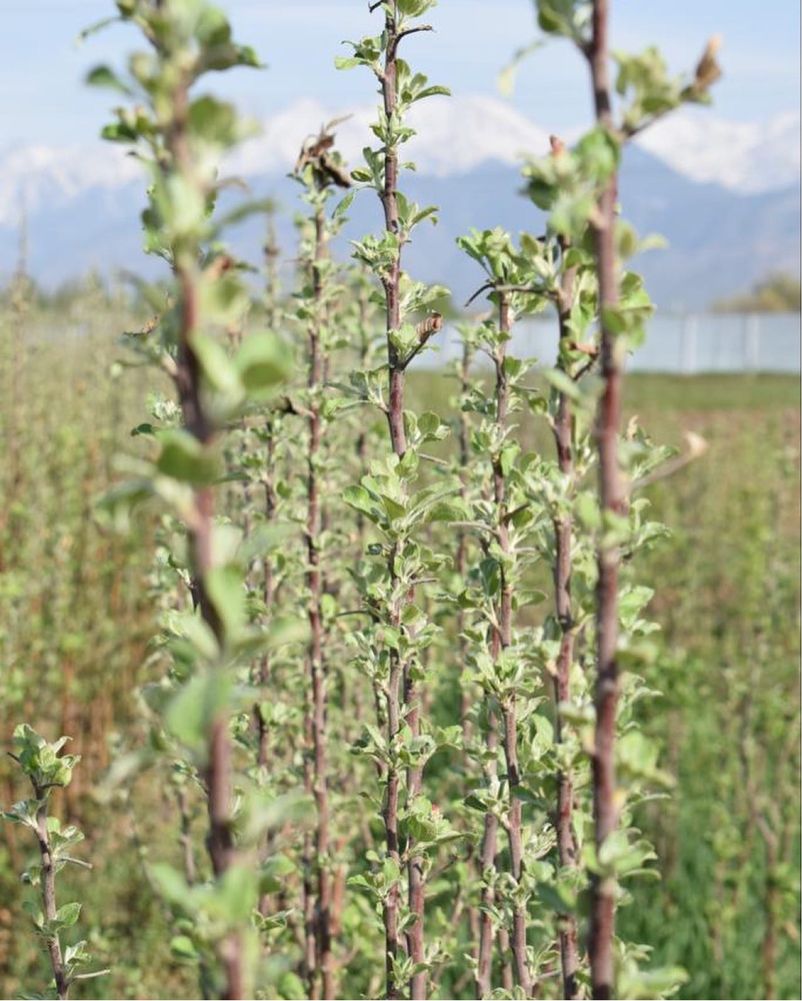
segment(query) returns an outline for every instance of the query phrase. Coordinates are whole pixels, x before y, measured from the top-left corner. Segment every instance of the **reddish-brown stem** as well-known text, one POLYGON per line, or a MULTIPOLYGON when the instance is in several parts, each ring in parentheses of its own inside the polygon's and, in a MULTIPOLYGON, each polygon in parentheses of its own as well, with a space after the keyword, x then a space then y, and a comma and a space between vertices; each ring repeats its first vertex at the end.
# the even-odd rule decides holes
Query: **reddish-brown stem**
MULTIPOLYGON (((510 797, 508 815, 508 834, 512 877, 518 883, 522 882, 523 874, 522 804, 515 791, 520 784, 520 779, 517 755, 517 736, 516 701, 514 696, 510 696, 503 708, 504 740, 503 744, 506 762, 510 797)), ((531 997, 533 984, 527 957, 526 930, 526 912, 524 906, 514 902, 511 946, 516 978, 526 997, 531 997)))
MULTIPOLYGON (((383 908, 383 917, 385 928, 386 970, 386 998, 395 1000, 400 996, 395 977, 394 962, 399 952, 398 922, 399 894, 398 884, 394 884, 387 895, 383 908)), ((385 800, 383 815, 388 856, 395 861, 400 869, 400 856, 398 830, 399 770, 391 763, 387 768, 385 800)), ((387 730, 390 740, 396 739, 400 729, 399 689, 401 677, 401 666, 397 655, 391 658, 386 698, 387 730)), ((400 621, 400 615, 391 610, 390 622, 395 628, 400 621)))
POLYGON ((226 719, 218 718, 212 724, 209 747, 209 763, 207 769, 207 781, 208 809, 210 824, 208 843, 210 857, 215 876, 222 876, 232 864, 234 855, 230 809, 231 795, 231 745, 228 732, 228 725, 226 719))
MULTIPOLYGON (((275 225, 275 209, 271 206, 267 212, 266 240, 263 248, 265 269, 265 322, 269 329, 274 329, 278 320, 279 306, 278 298, 279 292, 278 265, 280 254, 275 225)), ((272 419, 267 419, 266 465, 263 475, 265 498, 265 520, 268 525, 272 522, 275 512, 275 493, 273 485, 275 450, 275 439, 272 419)), ((268 763, 269 737, 266 721, 262 713, 260 704, 256 702, 253 712, 257 743, 257 764, 262 768, 268 763)), ((269 619, 273 596, 273 570, 270 555, 266 553, 263 564, 262 591, 266 619, 269 619)), ((258 660, 255 672, 255 682, 262 695, 267 687, 270 675, 270 656, 266 651, 258 660)), ((260 906, 268 906, 265 898, 260 906)))
MULTIPOLYGON (((276 508, 276 497, 274 485, 275 465, 275 429, 271 420, 267 421, 266 465, 263 476, 265 521, 269 525, 274 521, 276 508)), ((269 735, 266 721, 261 710, 261 705, 257 702, 254 711, 257 733, 257 764, 261 767, 267 766, 269 755, 269 735)), ((275 587, 272 556, 268 553, 264 555, 262 585, 262 595, 266 619, 269 619, 273 603, 275 587)), ((260 695, 264 695, 270 679, 271 666, 269 653, 265 652, 258 661, 257 679, 260 695)))
MULTIPOLYGON (((492 981, 494 926, 490 911, 494 903, 495 895, 493 887, 489 880, 489 871, 495 866, 498 832, 498 817, 489 811, 485 814, 480 855, 482 873, 488 875, 483 881, 480 902, 479 937, 476 985, 479 998, 488 997, 492 991, 492 981)), ((488 752, 484 775, 489 785, 494 782, 497 772, 495 753, 498 746, 497 719, 495 711, 488 709, 486 748, 488 752)), ((501 637, 499 629, 493 629, 491 635, 491 655, 495 661, 501 652, 501 637)), ((503 355, 501 361, 496 363, 497 379, 496 387, 498 414, 503 412, 506 420, 506 401, 500 404, 498 390, 501 379, 498 373, 503 373, 503 355)), ((498 479, 494 470, 494 497, 498 498, 498 479)), ((507 945, 501 948, 507 970, 506 957, 509 941, 507 936, 507 945)))
MULTIPOLYGON (((459 430, 458 434, 460 497, 464 503, 467 497, 467 481, 470 458, 468 415, 461 406, 459 418, 459 430)), ((471 696, 467 686, 461 685, 461 694, 460 715, 463 739, 463 745, 466 749, 471 735, 471 726, 469 716, 471 696)), ((457 536, 457 545, 455 559, 455 569, 460 578, 464 578, 467 568, 467 531, 460 526, 457 536)), ((460 383, 460 393, 463 398, 469 390, 469 373, 472 357, 471 347, 466 343, 463 347, 463 353, 458 372, 460 383)), ((457 613, 456 624, 460 655, 459 664, 460 670, 466 661, 467 645, 464 637, 465 615, 461 607, 457 613)))
MULTIPOLYGON (((618 285, 614 230, 617 177, 614 173, 606 182, 599 200, 597 216, 593 223, 601 322, 601 366, 603 385, 596 422, 600 503, 603 514, 621 515, 625 509, 625 486, 619 465, 618 438, 621 420, 623 371, 615 336, 605 320, 605 312, 618 304, 618 285)), ((614 756, 619 685, 617 664, 619 547, 602 540, 597 552, 598 572, 596 624, 597 628, 597 671, 595 691, 596 722, 592 764, 595 847, 598 857, 606 840, 616 829, 618 818, 614 756)), ((614 988, 615 879, 594 875, 591 880, 591 902, 589 947, 593 998, 610 999, 614 988)), ((592 41, 588 51, 597 122, 603 127, 612 128, 608 38, 609 0, 594 0, 592 41)))
MULTIPOLYGON (((489 997, 492 990, 492 971, 494 928, 490 910, 494 904, 495 895, 489 878, 483 882, 481 894, 477 972, 476 981, 477 995, 481 998, 489 997)), ((496 863, 498 820, 494 813, 488 811, 485 815, 480 857, 480 862, 483 874, 489 874, 496 863)), ((488 721, 488 732, 486 744, 489 755, 495 752, 497 745, 495 717, 491 715, 488 721)), ((488 778, 495 777, 495 764, 487 766, 488 778)))
MULTIPOLYGON (((370 347, 369 335, 367 331, 367 323, 368 301, 365 293, 361 291, 358 301, 358 320, 360 336, 360 367, 363 371, 367 367, 370 347)), ((367 469, 368 443, 368 435, 361 421, 360 428, 357 436, 355 450, 360 479, 367 469)), ((357 526, 357 539, 358 545, 357 552, 361 555, 364 550, 364 540, 365 518, 363 513, 359 511, 356 518, 357 526)))
MULTIPOLYGON (((234 859, 231 808, 231 745, 226 716, 217 716, 210 728, 206 774, 207 804, 209 824, 207 844, 214 875, 219 877, 227 871, 234 859)), ((193 268, 185 263, 179 263, 176 268, 182 299, 178 373, 177 381, 185 426, 203 445, 211 445, 214 433, 201 405, 199 367, 192 346, 192 338, 198 323, 198 290, 193 268)), ((204 619, 220 643, 224 640, 222 623, 208 595, 206 580, 213 567, 212 543, 214 500, 212 487, 205 486, 196 489, 193 521, 189 529, 193 598, 204 619)), ((224 997, 243 998, 243 961, 240 938, 233 932, 220 946, 220 956, 224 966, 226 985, 224 997)))
MULTIPOLYGON (((389 382, 388 422, 392 448, 396 455, 403 456, 406 451, 404 420, 404 372, 391 338, 400 325, 399 285, 401 265, 400 253, 395 258, 384 281, 389 382)), ((399 997, 392 963, 399 951, 397 924, 399 903, 397 887, 393 887, 385 901, 384 912, 387 973, 386 993, 388 998, 399 997)), ((398 835, 399 775, 395 763, 388 767, 384 818, 388 855, 400 863, 398 835)), ((397 150, 388 144, 385 151, 384 165, 385 175, 381 200, 384 211, 386 231, 398 234, 397 175, 398 167, 397 150)), ((396 65, 394 40, 396 33, 396 23, 388 12, 384 22, 388 39, 384 70, 381 83, 385 114, 389 117, 394 114, 396 102, 396 65)), ((391 742, 397 739, 400 728, 400 685, 402 669, 397 652, 392 652, 387 694, 387 715, 388 737, 391 742)), ((400 609, 391 611, 391 624, 396 627, 400 622, 400 609)), ((390 577, 395 578, 395 551, 389 561, 390 577)))
POLYGON ((510 959, 511 952, 509 930, 503 926, 498 929, 498 938, 499 950, 501 957, 501 984, 503 991, 511 995, 514 989, 514 978, 512 966, 510 959))
MULTIPOLYGON (((555 543, 554 583, 556 616, 562 633, 554 680, 555 708, 555 739, 559 744, 564 739, 560 707, 571 700, 570 680, 574 650, 574 625, 571 592, 573 523, 570 512, 565 510, 554 519, 555 543)), ((556 823, 558 855, 562 868, 577 868, 577 847, 573 821, 573 782, 571 772, 567 770, 558 773, 556 823)), ((574 420, 570 397, 560 391, 554 433, 559 468, 573 495, 574 475, 574 420)), ((573 914, 558 914, 560 948, 564 998, 573 999, 579 996, 577 976, 579 965, 577 924, 573 914)), ((576 268, 563 269, 558 298, 559 333, 561 345, 572 338, 569 325, 576 268)), ((557 367, 564 370, 563 354, 560 350, 557 367)), ((568 240, 562 239, 561 247, 564 256, 568 248, 568 240)))
MULTIPOLYGON (((256 760, 259 768, 264 768, 269 764, 271 750, 268 723, 262 710, 261 700, 265 698, 271 678, 271 660, 269 651, 265 651, 257 661, 255 672, 255 683, 261 699, 254 704, 253 710, 256 733, 256 760)), ((277 505, 276 481, 276 454, 277 422, 281 419, 269 414, 265 423, 266 450, 265 463, 260 480, 264 491, 264 517, 266 525, 270 526, 275 521, 277 505)), ((268 552, 263 556, 261 588, 265 622, 269 622, 273 610, 276 584, 272 554, 268 552)), ((266 292, 266 300, 270 317, 275 321, 277 314, 276 286, 277 278, 270 264, 279 253, 270 236, 265 250, 268 257, 268 286, 266 292)), ((270 894, 262 893, 258 907, 260 915, 267 916, 271 910, 270 894)), ((276 832, 271 830, 266 837, 264 852, 266 858, 272 853, 276 832)), ((279 910, 285 909, 285 891, 281 890, 277 896, 276 905, 279 910)))
MULTIPOLYGON (((404 420, 405 360, 400 357, 393 341, 401 323, 400 310, 401 244, 383 279, 386 311, 386 328, 389 376, 387 417, 392 451, 401 459, 407 448, 404 420)), ((400 727, 400 685, 403 681, 403 699, 406 706, 405 722, 414 737, 420 734, 420 715, 419 698, 411 664, 401 663, 397 652, 392 652, 387 694, 388 739, 391 743, 397 739, 400 727)), ((414 843, 409 839, 406 848, 410 856, 407 869, 408 901, 413 918, 406 935, 406 946, 413 963, 424 963, 424 879, 420 860, 414 857, 414 843)), ((400 36, 392 10, 385 12, 386 53, 380 80, 385 115, 391 120, 395 115, 397 103, 397 49, 400 36)), ((387 143, 384 150, 384 184, 380 195, 387 232, 400 236, 398 196, 398 153, 395 145, 387 143)), ((387 972, 387 998, 398 997, 392 961, 398 955, 398 890, 394 886, 387 898, 384 907, 387 972)), ((398 832, 399 778, 397 767, 392 763, 388 768, 384 816, 388 854, 399 861, 398 832)), ((426 998, 427 974, 423 971, 412 976, 409 995, 413 999, 426 998)), ((419 768, 409 768, 407 779, 408 802, 412 801, 421 789, 422 773, 419 768)), ((400 625, 402 608, 397 606, 391 610, 391 624, 397 629, 400 625)), ((395 580, 395 551, 389 561, 390 577, 395 580)))
MULTIPOLYGON (((490 943, 492 947, 492 925, 484 932, 479 908, 472 904, 467 907, 468 929, 477 971, 476 981, 477 989, 482 990, 482 984, 489 983, 489 951, 486 945, 483 953, 481 942, 483 934, 490 933, 490 943), (483 963, 483 971, 480 977, 479 969, 480 955, 483 963)), ((469 426, 468 416, 464 408, 460 405, 458 441, 460 496, 464 504, 468 498, 467 482, 470 457, 469 426)), ((472 694, 467 684, 460 682, 460 715, 463 749, 463 768, 467 776, 469 757, 469 745, 472 734, 470 715, 472 694)), ((455 558, 455 569, 461 580, 464 580, 467 570, 468 539, 466 530, 460 526, 457 537, 457 546, 455 558)), ((460 395, 463 400, 469 389, 469 374, 472 358, 472 347, 466 342, 463 346, 463 352, 458 371, 460 395)), ((458 669, 461 673, 466 662, 468 646, 465 634, 465 611, 461 608, 457 611, 456 623, 457 639, 459 646, 458 669)), ((495 844, 491 848, 495 855, 495 844)), ((483 858, 481 864, 484 869, 483 858)))
MULTIPOLYGON (((201 369, 193 344, 200 322, 199 278, 194 251, 186 248, 177 251, 175 264, 180 300, 180 317, 176 379, 184 426, 205 447, 213 445, 214 427, 204 408, 201 393, 201 369)), ((232 828, 231 745, 227 715, 221 713, 213 720, 208 737, 206 783, 209 827, 207 845, 213 871, 218 879, 230 868, 235 859, 232 828)), ((210 485, 195 488, 193 514, 188 529, 193 598, 203 618, 222 647, 225 640, 223 625, 206 588, 208 577, 214 566, 212 543, 214 523, 214 494, 210 485)), ((166 137, 167 147, 177 168, 187 176, 192 176, 193 164, 187 138, 188 83, 180 80, 173 94, 173 123, 166 137)), ((225 974, 224 998, 243 998, 245 990, 241 935, 233 931, 221 942, 218 950, 225 974)))
POLYGON ((189 798, 185 786, 180 786, 177 792, 177 796, 180 818, 180 829, 179 842, 182 852, 185 877, 188 885, 193 886, 197 880, 197 873, 191 827, 191 819, 189 798))
MULTIPOLYGON (((523 877, 522 803, 516 792, 520 782, 517 745, 517 717, 516 696, 514 692, 506 695, 501 704, 503 731, 502 744, 505 758, 509 796, 507 826, 512 877, 519 884, 523 877)), ((492 651, 494 659, 498 659, 512 642, 512 584, 505 569, 500 567, 501 584, 495 610, 497 626, 493 628, 492 651)), ((515 903, 513 907, 513 921, 511 944, 516 980, 527 998, 531 996, 533 984, 527 957, 526 930, 526 912, 522 905, 515 903)), ((499 547, 504 554, 510 554, 510 545, 507 515, 507 498, 506 481, 500 454, 493 459, 493 482, 497 521, 496 530, 499 547)), ((507 338, 502 338, 495 357, 496 381, 496 424, 502 432, 507 428, 509 405, 509 387, 505 364, 507 338)), ((501 291, 498 295, 499 305, 499 330, 504 335, 509 335, 511 327, 509 295, 501 291)))
MULTIPOLYGON (((36 789, 37 798, 42 801, 36 815, 36 829, 42 865, 41 880, 41 892, 44 918, 48 923, 56 921, 57 910, 54 866, 47 823, 47 807, 44 799, 45 793, 36 789)), ((51 963, 57 996, 60 1000, 68 997, 69 986, 58 931, 47 934, 46 943, 51 963)))
MULTIPOLYGON (((230 788, 231 750, 227 721, 219 716, 213 723, 209 737, 208 761, 206 773, 209 823, 208 848, 215 875, 222 875, 230 865, 233 851, 231 828, 231 792, 230 788)), ((185 427, 204 445, 211 445, 214 433, 201 405, 199 364, 192 348, 192 338, 198 326, 198 288, 193 268, 185 263, 178 263, 176 269, 181 291, 181 324, 179 350, 178 384, 185 427)), ((213 567, 212 543, 214 500, 212 487, 204 486, 196 489, 193 521, 189 528, 193 596, 202 616, 220 642, 224 640, 222 623, 208 595, 206 580, 213 567)))
POLYGON ((324 292, 321 266, 327 255, 327 246, 324 210, 320 207, 315 213, 315 236, 312 278, 314 303, 313 320, 309 329, 308 412, 307 501, 306 532, 310 638, 308 652, 311 699, 307 722, 307 756, 311 755, 311 766, 307 774, 308 787, 314 798, 317 811, 314 845, 317 876, 315 890, 311 890, 312 881, 310 875, 307 914, 308 933, 312 944, 311 955, 307 952, 307 974, 311 997, 331 998, 334 994, 333 961, 331 946, 331 884, 328 860, 329 848, 329 814, 326 735, 326 682, 323 649, 323 623, 322 610, 323 580, 320 564, 321 509, 318 470, 322 440, 322 423, 319 394, 323 383, 324 353, 321 343, 321 314, 324 292))
MULTIPOLYGON (((408 903, 410 911, 415 917, 407 933, 408 952, 415 963, 424 962, 424 876, 422 859, 415 857, 408 861, 408 903)), ((420 707, 418 701, 419 697, 409 664, 404 667, 404 699, 407 709, 405 720, 413 739, 420 735, 420 707)), ((408 802, 412 802, 420 794, 422 786, 422 767, 408 768, 407 779, 408 802)), ((413 974, 410 990, 410 999, 421 999, 426 997, 427 977, 425 972, 413 974)), ((410 853, 414 845, 413 839, 408 837, 406 850, 410 853)))

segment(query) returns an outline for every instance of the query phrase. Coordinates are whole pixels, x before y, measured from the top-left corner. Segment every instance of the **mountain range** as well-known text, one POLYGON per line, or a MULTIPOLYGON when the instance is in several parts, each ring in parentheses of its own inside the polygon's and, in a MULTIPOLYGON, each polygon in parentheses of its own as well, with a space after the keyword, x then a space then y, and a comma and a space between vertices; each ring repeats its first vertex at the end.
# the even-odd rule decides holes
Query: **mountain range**
MULTIPOLYGON (((720 297, 740 292, 773 271, 796 271, 799 266, 799 114, 786 114, 761 124, 729 122, 688 110, 650 129, 626 152, 620 184, 625 215, 642 235, 658 232, 668 239, 668 249, 645 254, 638 264, 656 301, 665 308, 697 309, 720 297)), ((405 191, 414 202, 439 205, 439 226, 419 228, 406 260, 412 273, 451 286, 459 303, 480 283, 476 267, 456 249, 455 238, 472 226, 541 232, 543 220, 520 195, 522 154, 542 155, 548 148, 548 134, 509 105, 489 96, 425 101, 416 108, 413 123, 420 133, 408 148, 419 169, 405 176, 405 191)), ((25 146, 0 152, 0 281, 14 268, 22 208, 27 216, 30 273, 49 288, 96 268, 106 275, 121 267, 153 274, 157 263, 143 257, 136 215, 144 200, 140 166, 118 148, 97 142, 67 147, 25 146)), ((338 113, 303 99, 263 123, 259 136, 245 144, 226 167, 246 180, 253 194, 274 196, 282 207, 278 238, 290 259, 293 252, 292 216, 297 210, 297 185, 286 177, 305 138, 338 113)), ((372 137, 368 128, 374 109, 360 106, 337 126, 338 147, 353 166, 372 137)), ((347 254, 345 241, 381 225, 379 205, 368 191, 355 199, 339 252, 347 254)), ((236 249, 254 260, 263 241, 263 222, 254 218, 231 235, 236 249)))

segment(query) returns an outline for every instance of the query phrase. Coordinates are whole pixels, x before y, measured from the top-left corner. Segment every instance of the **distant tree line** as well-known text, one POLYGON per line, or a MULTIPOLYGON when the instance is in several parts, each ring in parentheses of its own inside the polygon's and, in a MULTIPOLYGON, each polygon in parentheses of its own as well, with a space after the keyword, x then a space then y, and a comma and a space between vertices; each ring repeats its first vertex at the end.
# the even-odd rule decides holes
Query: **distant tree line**
POLYGON ((716 312, 729 313, 763 313, 800 312, 800 281, 798 277, 779 272, 770 275, 760 282, 756 283, 748 293, 716 301, 713 307, 716 312))

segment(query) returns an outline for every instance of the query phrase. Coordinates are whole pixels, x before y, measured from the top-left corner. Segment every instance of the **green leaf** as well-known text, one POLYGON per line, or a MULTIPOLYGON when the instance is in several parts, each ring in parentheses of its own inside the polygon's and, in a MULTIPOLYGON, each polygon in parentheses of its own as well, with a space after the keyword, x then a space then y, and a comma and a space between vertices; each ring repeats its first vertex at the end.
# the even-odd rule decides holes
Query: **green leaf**
POLYGON ((193 338, 193 350, 200 363, 203 376, 206 381, 213 390, 234 402, 240 402, 244 397, 244 389, 238 373, 231 360, 220 343, 211 337, 196 334, 193 338))
POLYGON ((170 904, 177 907, 181 910, 185 910, 190 901, 190 888, 182 874, 166 863, 156 863, 148 866, 148 874, 152 883, 163 898, 170 904))
POLYGON ((620 162, 620 145, 614 136, 606 129, 598 127, 585 134, 575 147, 575 153, 582 165, 584 171, 590 179, 598 183, 603 183, 616 171, 620 162))
POLYGON ((114 72, 111 68, 105 65, 99 65, 92 69, 88 74, 86 78, 86 83, 91 86, 107 88, 128 96, 132 96, 132 91, 114 72))
POLYGON ((442 85, 431 85, 433 86, 426 87, 416 93, 415 98, 415 102, 425 99, 432 96, 451 96, 451 89, 442 85))
POLYGON ((287 855, 277 854, 265 860, 262 865, 259 881, 261 893, 278 893, 286 886, 288 877, 298 869, 295 864, 287 855))
POLYGON ((300 792, 292 792, 269 799, 264 790, 255 790, 245 798, 242 813, 241 833, 247 843, 252 843, 263 839, 265 834, 286 825, 292 824, 298 827, 308 826, 314 816, 314 801, 310 796, 300 792))
POLYGON ((248 335, 244 341, 235 358, 235 364, 243 384, 250 395, 260 397, 270 392, 288 378, 291 368, 291 356, 284 342, 276 334, 265 332, 248 335))
POLYGON ((227 715, 231 707, 234 684, 228 673, 217 668, 200 673, 188 681, 169 702, 165 715, 165 723, 168 730, 177 740, 196 753, 203 762, 207 759, 208 740, 213 724, 227 715))
POLYGON ((338 220, 342 218, 348 210, 353 202, 356 192, 352 190, 347 193, 337 204, 332 213, 332 220, 338 220))
POLYGON ((418 419, 418 428, 421 433, 426 436, 434 435, 439 431, 441 423, 439 416, 433 412, 427 411, 420 415, 418 419))
POLYGON ((381 500, 388 517, 391 521, 397 520, 404 517, 406 513, 406 508, 400 503, 386 494, 382 494, 381 500))
POLYGON ((204 236, 207 224, 208 208, 205 193, 197 183, 180 174, 169 173, 164 180, 160 178, 153 186, 153 202, 163 224, 166 235, 171 239, 177 241, 192 241, 200 239, 204 236))
POLYGON ((171 429, 159 432, 158 437, 162 447, 156 466, 159 472, 178 481, 199 485, 211 484, 217 477, 219 473, 218 457, 186 430, 171 429))
POLYGON ((510 61, 500 72, 497 78, 497 87, 502 95, 509 98, 513 95, 518 68, 525 59, 544 44, 544 39, 536 39, 517 50, 510 61))
POLYGON ((197 963, 200 958, 194 943, 190 937, 186 935, 177 935, 172 938, 170 942, 170 951, 174 959, 180 962, 197 963))
MULTIPOLYGON (((119 16, 109 16, 98 20, 81 31, 78 37, 78 41, 82 42, 94 34, 98 33, 107 27, 122 20, 119 16)), ((130 13, 133 9, 134 0, 117 0, 117 5, 122 14, 130 13)))
POLYGON ((214 568, 205 575, 204 581, 209 598, 222 623, 226 641, 234 641, 243 630, 247 623, 246 595, 241 573, 235 565, 228 565, 214 568))
POLYGON ((582 401, 582 395, 581 391, 574 380, 564 372, 558 369, 548 369, 543 372, 544 376, 549 383, 562 394, 577 402, 582 401))
POLYGON ((436 0, 397 0, 397 8, 404 16, 412 18, 420 17, 435 6, 436 0))
POLYGON ((70 902, 59 907, 56 914, 55 921, 62 927, 71 927, 77 922, 81 909, 81 904, 78 902, 70 902))
POLYGON ((191 102, 189 113, 189 128, 194 137, 198 137, 205 141, 225 148, 234 144, 239 137, 241 129, 235 107, 229 103, 220 101, 210 95, 205 95, 191 102))
POLYGON ((433 504, 426 512, 426 520, 430 522, 446 522, 457 521, 465 517, 465 511, 459 501, 453 501, 441 500, 433 504))
POLYGON ((367 515, 373 519, 376 517, 376 503, 368 492, 364 487, 351 485, 345 488, 342 495, 346 504, 367 515))
POLYGON ((258 884, 251 866, 243 863, 231 866, 219 879, 215 887, 215 904, 230 927, 242 927, 248 920, 257 903, 258 897, 258 884))
POLYGON ((278 983, 278 990, 280 998, 284 1001, 301 1001, 308 996, 302 979, 293 971, 288 971, 283 973, 278 983))

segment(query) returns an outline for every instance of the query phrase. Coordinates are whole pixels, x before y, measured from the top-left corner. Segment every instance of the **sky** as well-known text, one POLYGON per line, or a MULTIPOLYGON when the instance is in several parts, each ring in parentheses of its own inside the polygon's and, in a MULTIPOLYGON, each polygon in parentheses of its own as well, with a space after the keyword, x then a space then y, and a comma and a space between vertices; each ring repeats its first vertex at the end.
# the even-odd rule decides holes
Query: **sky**
MULTIPOLYGON (((82 83, 87 70, 101 61, 119 66, 138 39, 132 29, 117 25, 79 45, 76 40, 81 28, 115 11, 112 0, 0 0, 3 30, 0 36, 0 91, 3 108, 1 149, 21 144, 83 144, 92 142, 107 119, 113 97, 107 92, 90 90, 82 83)), ((614 0, 613 47, 633 51, 658 42, 674 70, 692 69, 706 41, 714 32, 723 35, 722 63, 726 74, 715 90, 716 115, 738 121, 758 121, 799 108, 800 14, 798 0, 614 0)), ((239 70, 215 80, 215 91, 235 99, 244 113, 264 119, 302 97, 313 97, 334 112, 370 100, 375 82, 367 70, 336 71, 333 56, 347 52, 341 40, 376 32, 379 14, 369 15, 366 0, 218 0, 231 16, 238 39, 254 46, 268 68, 264 71, 239 70)), ((407 40, 407 59, 437 83, 448 85, 455 94, 498 94, 497 75, 515 50, 536 37, 532 0, 442 0, 429 18, 437 31, 407 40)), ((556 41, 538 50, 521 69, 512 101, 516 108, 546 130, 565 131, 585 125, 590 117, 589 94, 584 68, 569 43, 556 41)))

